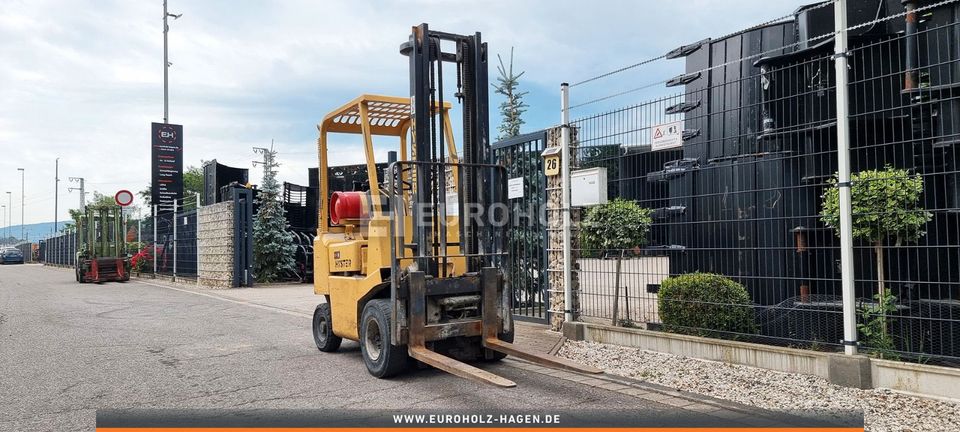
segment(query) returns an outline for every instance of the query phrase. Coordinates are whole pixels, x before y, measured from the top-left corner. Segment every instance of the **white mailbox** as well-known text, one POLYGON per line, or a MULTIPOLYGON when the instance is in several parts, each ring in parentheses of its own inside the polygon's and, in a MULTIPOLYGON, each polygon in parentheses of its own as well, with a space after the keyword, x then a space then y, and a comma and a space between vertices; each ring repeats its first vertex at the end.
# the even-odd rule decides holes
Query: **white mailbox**
POLYGON ((607 177, 606 168, 600 167, 575 171, 570 173, 571 187, 571 205, 574 207, 588 207, 607 203, 607 177))

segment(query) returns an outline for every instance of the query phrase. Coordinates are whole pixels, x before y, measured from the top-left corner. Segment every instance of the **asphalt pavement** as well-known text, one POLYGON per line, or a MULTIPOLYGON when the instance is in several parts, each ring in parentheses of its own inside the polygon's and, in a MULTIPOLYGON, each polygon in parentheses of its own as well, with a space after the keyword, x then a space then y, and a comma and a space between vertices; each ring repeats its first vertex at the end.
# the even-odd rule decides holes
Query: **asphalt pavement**
POLYGON ((596 408, 624 410, 652 414, 677 411, 677 407, 542 374, 506 363, 489 364, 481 366, 518 383, 517 388, 503 389, 479 384, 430 369, 416 370, 394 379, 381 380, 368 375, 355 343, 345 342, 339 354, 320 353, 315 347, 306 314, 252 305, 226 298, 135 281, 126 283, 76 284, 72 270, 48 268, 38 265, 0 266, 0 430, 93 430, 97 409, 155 408, 186 409, 222 408, 235 409, 320 409, 543 410, 558 412, 596 408))

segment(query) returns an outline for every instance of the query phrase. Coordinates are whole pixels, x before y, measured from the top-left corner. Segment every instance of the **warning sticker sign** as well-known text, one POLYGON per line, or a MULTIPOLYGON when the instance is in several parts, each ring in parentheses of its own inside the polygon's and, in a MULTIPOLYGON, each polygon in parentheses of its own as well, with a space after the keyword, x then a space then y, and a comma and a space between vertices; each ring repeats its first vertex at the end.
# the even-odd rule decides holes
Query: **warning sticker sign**
POLYGON ((654 151, 681 147, 682 143, 683 121, 677 121, 654 126, 651 129, 651 150, 654 151))

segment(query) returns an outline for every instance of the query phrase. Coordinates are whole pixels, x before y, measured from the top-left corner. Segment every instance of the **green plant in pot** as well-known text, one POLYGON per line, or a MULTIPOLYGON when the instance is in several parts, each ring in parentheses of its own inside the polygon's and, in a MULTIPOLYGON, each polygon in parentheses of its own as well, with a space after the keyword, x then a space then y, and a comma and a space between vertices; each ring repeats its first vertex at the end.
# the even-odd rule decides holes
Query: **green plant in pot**
MULTIPOLYGON (((917 175, 912 175, 906 170, 886 166, 883 170, 867 170, 854 174, 851 179, 852 237, 872 243, 875 251, 877 288, 875 297, 881 306, 886 305, 891 296, 885 282, 884 242, 892 238, 897 246, 903 243, 916 241, 925 235, 924 225, 932 219, 932 214, 921 207, 921 197, 923 190, 923 179, 917 175)), ((821 218, 826 225, 835 228, 838 236, 840 223, 839 189, 836 177, 828 182, 830 187, 826 189, 822 197, 821 218)), ((881 316, 879 320, 871 320, 873 327, 880 327, 867 338, 887 338, 885 318, 881 316)), ((893 312, 889 307, 871 308, 873 314, 893 312)), ((885 348, 890 345, 888 340, 882 340, 877 343, 885 348)))
POLYGON ((599 252, 602 256, 616 260, 616 268, 613 317, 613 325, 618 325, 618 308, 622 266, 622 260, 627 252, 646 244, 652 221, 651 210, 640 206, 636 202, 620 198, 616 198, 607 203, 589 208, 580 224, 580 237, 581 247, 585 250, 599 252))

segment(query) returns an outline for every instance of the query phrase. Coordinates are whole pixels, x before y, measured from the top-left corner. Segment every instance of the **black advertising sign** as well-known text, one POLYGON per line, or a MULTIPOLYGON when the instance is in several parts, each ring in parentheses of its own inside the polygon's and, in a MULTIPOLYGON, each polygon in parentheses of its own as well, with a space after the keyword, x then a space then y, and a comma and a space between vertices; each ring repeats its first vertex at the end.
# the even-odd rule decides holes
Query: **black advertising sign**
POLYGON ((182 203, 183 195, 183 162, 182 158, 183 148, 182 125, 152 123, 152 170, 151 199, 152 203, 158 206, 158 213, 172 212, 175 200, 182 203))

